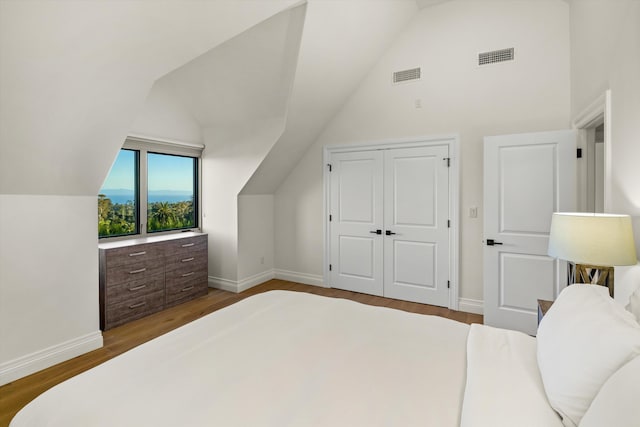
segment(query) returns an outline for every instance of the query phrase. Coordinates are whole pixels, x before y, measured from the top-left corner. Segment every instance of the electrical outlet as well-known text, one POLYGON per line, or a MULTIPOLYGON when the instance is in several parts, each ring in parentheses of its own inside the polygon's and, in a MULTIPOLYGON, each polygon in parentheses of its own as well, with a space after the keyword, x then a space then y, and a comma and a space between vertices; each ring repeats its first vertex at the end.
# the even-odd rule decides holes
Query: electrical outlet
POLYGON ((260 257, 260 264, 263 265, 264 265, 264 256, 260 257))

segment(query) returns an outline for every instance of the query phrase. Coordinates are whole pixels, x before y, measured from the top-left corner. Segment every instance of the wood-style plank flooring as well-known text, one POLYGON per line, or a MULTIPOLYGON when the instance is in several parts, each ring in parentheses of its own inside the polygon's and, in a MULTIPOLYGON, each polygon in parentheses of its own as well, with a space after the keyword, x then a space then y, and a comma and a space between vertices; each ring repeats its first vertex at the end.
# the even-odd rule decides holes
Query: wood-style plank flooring
POLYGON ((379 306, 383 306, 421 314, 437 315, 466 323, 482 323, 482 316, 468 313, 454 311, 444 308, 397 300, 335 289, 323 288, 279 280, 272 280, 239 294, 210 288, 208 295, 110 330, 103 333, 104 343, 103 347, 0 387, 0 426, 8 426, 10 421, 17 412, 29 402, 48 389, 65 380, 89 369, 156 337, 203 316, 255 294, 271 290, 290 290, 353 300, 362 303, 379 306))

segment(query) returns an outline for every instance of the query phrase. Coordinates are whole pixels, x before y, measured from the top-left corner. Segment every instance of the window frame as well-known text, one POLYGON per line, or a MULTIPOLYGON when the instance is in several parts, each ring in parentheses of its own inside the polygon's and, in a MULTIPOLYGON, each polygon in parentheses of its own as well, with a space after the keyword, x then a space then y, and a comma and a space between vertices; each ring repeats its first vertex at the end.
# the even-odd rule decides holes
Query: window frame
POLYGON ((129 135, 120 149, 133 150, 138 152, 137 178, 137 186, 136 190, 138 207, 137 212, 138 216, 137 233, 124 235, 99 237, 100 241, 105 242, 166 235, 192 231, 201 232, 202 216, 201 202, 202 194, 202 152, 205 146, 172 141, 164 141, 129 135), (148 206, 148 153, 153 153, 196 158, 195 166, 196 170, 194 174, 195 196, 194 204, 196 227, 175 229, 163 231, 147 232, 148 206))

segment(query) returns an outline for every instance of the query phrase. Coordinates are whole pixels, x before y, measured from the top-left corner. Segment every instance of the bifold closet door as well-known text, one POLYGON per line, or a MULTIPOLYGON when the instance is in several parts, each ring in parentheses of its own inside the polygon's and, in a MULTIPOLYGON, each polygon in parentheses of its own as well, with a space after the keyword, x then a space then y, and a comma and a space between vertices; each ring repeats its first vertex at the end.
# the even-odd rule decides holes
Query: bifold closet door
POLYGON ((443 306, 448 306, 449 245, 448 218, 449 205, 448 146, 436 146, 341 153, 333 153, 331 160, 332 168, 330 186, 330 241, 331 285, 337 288, 400 299, 443 306))
POLYGON ((331 250, 331 282, 333 287, 375 295, 383 295, 383 157, 382 151, 367 151, 363 152, 335 153, 332 156, 331 191, 330 199, 331 207, 330 238, 331 250))
POLYGON ((448 226, 449 214, 449 190, 448 145, 385 150, 384 169, 384 196, 385 200, 384 217, 384 296, 392 298, 448 307, 449 301, 449 230, 448 226))

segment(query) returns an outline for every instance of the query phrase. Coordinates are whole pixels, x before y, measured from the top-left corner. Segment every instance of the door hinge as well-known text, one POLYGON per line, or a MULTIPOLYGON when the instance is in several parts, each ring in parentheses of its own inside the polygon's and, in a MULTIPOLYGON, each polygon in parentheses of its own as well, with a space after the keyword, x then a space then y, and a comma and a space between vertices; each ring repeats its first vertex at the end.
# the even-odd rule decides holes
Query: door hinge
POLYGON ((447 220, 447 227, 450 228, 450 220, 447 220))
POLYGON ((582 148, 577 148, 577 158, 582 158, 582 148))
POLYGON ((447 157, 447 158, 442 159, 446 161, 447 168, 448 167, 450 167, 450 164, 451 158, 447 157))
POLYGON ((332 271, 332 264, 329 264, 329 271, 332 271))
POLYGON ((450 286, 450 281, 447 281, 447 287, 449 290, 450 286))
POLYGON ((327 164, 328 168, 329 168, 329 172, 332 172, 332 164, 328 163, 330 164, 327 164))

